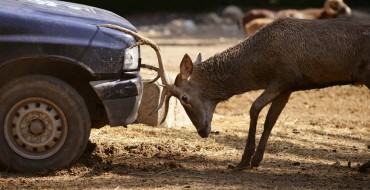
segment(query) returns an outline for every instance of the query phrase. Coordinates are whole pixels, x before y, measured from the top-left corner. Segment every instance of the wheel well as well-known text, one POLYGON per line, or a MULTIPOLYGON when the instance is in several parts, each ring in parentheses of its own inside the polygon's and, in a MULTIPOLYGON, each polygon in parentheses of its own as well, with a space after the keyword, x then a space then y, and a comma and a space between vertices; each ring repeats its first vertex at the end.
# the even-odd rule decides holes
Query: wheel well
POLYGON ((58 78, 71 85, 81 96, 84 100, 88 108, 93 128, 98 128, 103 126, 107 124, 108 122, 107 116, 103 105, 101 101, 93 89, 89 84, 90 80, 91 81, 97 80, 97 78, 84 68, 70 61, 61 59, 49 58, 29 58, 25 59, 17 60, 7 63, 0 67, 0 87, 14 79, 22 76, 35 74, 40 75, 45 75, 52 76, 58 78))

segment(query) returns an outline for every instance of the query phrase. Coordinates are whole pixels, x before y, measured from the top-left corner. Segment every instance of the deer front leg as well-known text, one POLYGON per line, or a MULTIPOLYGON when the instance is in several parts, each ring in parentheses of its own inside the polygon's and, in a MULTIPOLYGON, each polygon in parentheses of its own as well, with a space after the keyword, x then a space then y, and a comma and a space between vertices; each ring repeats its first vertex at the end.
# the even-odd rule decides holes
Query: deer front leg
POLYGON ((275 100, 273 100, 268 112, 264 125, 264 130, 261 137, 257 150, 252 158, 251 167, 258 167, 263 158, 264 153, 267 142, 270 135, 273 127, 286 104, 287 103, 290 96, 291 92, 287 92, 289 93, 283 93, 278 96, 275 100))
POLYGON ((252 117, 252 114, 250 117, 250 126, 248 134, 247 141, 242 158, 240 162, 236 167, 235 169, 237 170, 241 170, 246 169, 250 167, 250 162, 255 150, 255 140, 256 128, 258 116, 258 112, 256 117, 252 117))
POLYGON ((280 92, 276 90, 274 90, 266 89, 254 102, 251 107, 250 112, 250 124, 247 141, 242 158, 240 162, 236 167, 235 170, 241 170, 249 168, 251 159, 255 151, 255 142, 256 128, 258 117, 259 114, 261 110, 275 98, 280 94, 280 92))

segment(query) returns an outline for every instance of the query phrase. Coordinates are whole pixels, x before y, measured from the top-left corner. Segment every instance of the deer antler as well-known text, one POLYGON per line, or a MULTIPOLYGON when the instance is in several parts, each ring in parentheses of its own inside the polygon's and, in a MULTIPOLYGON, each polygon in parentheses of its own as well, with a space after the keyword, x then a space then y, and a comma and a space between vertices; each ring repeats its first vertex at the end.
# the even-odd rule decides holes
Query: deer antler
POLYGON ((164 88, 163 89, 161 96, 160 102, 157 108, 152 112, 149 114, 151 115, 156 112, 162 107, 164 102, 165 102, 165 110, 164 115, 161 121, 162 124, 164 122, 166 118, 168 113, 169 101, 172 95, 171 89, 171 85, 167 74, 164 69, 164 65, 163 64, 159 46, 153 41, 137 33, 117 25, 109 24, 103 24, 98 26, 99 27, 103 27, 112 29, 120 31, 133 36, 137 41, 136 43, 129 47, 130 48, 141 45, 148 45, 156 52, 158 63, 159 68, 158 73, 161 79, 164 88))

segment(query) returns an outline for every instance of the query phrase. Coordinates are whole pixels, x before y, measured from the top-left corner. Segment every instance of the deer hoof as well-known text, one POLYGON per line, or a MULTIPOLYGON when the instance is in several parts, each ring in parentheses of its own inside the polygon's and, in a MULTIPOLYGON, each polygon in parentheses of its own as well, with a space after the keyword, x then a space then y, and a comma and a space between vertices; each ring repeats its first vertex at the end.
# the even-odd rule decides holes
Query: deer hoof
POLYGON ((258 167, 261 161, 262 160, 256 159, 252 159, 251 165, 252 169, 254 167, 258 167))
POLYGON ((259 162, 257 163, 252 162, 251 164, 251 168, 259 167, 259 162))
POLYGON ((231 169, 236 172, 250 169, 252 168, 248 165, 250 164, 245 164, 239 163, 239 164, 235 166, 235 165, 230 164, 228 165, 228 169, 231 169))

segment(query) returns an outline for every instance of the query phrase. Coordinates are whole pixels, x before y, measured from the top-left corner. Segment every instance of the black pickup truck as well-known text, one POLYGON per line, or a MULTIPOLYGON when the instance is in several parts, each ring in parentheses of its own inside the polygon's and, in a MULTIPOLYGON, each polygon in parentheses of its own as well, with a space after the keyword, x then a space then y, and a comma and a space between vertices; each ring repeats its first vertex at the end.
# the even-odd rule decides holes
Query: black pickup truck
POLYGON ((48 0, 0 0, 0 11, 0 167, 17 171, 33 172, 47 169, 65 167, 76 161, 84 151, 90 135, 90 127, 98 128, 108 124, 112 126, 122 126, 135 121, 142 94, 142 81, 140 75, 140 47, 127 48, 136 42, 135 38, 130 35, 107 28, 98 27, 102 24, 114 24, 136 32, 135 27, 123 18, 108 11, 93 7, 60 1, 48 0))

